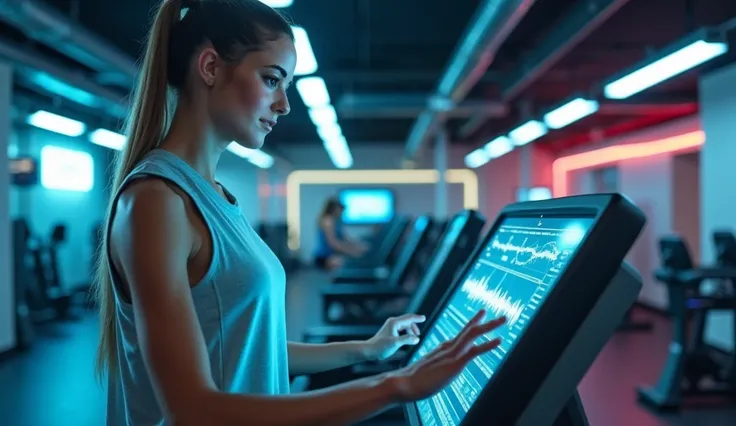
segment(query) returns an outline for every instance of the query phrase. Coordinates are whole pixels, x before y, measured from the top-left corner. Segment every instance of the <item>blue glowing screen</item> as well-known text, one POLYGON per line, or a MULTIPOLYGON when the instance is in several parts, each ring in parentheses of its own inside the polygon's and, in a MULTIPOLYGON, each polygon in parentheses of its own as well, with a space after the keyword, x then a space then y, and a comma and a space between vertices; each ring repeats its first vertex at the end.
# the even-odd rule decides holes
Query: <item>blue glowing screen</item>
POLYGON ((512 353, 516 342, 520 339, 537 311, 543 304, 593 223, 593 219, 583 218, 509 218, 504 220, 467 274, 464 281, 456 290, 425 336, 409 362, 413 363, 445 341, 456 336, 467 322, 482 308, 487 310, 486 320, 505 315, 508 321, 492 333, 479 339, 475 344, 501 337, 503 341, 498 348, 475 359, 450 385, 434 396, 416 403, 420 421, 423 426, 448 426, 460 424, 485 386, 489 383, 495 371, 502 367, 504 359, 512 353))
POLYGON ((340 200, 344 204, 345 208, 342 218, 343 223, 348 224, 376 224, 389 222, 393 218, 395 201, 393 191, 386 189, 352 189, 340 191, 340 200))

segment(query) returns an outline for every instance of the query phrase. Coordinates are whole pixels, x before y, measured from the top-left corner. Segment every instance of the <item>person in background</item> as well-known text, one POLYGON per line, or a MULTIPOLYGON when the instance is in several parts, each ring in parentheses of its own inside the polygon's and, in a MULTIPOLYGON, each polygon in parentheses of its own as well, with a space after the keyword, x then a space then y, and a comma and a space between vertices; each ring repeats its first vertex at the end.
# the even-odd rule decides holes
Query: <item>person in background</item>
POLYGON ((335 197, 331 197, 326 200, 318 219, 317 244, 314 257, 316 266, 322 269, 329 270, 333 270, 339 267, 343 264, 343 256, 356 257, 362 256, 366 252, 366 247, 356 242, 349 240, 345 235, 341 218, 346 207, 335 197))

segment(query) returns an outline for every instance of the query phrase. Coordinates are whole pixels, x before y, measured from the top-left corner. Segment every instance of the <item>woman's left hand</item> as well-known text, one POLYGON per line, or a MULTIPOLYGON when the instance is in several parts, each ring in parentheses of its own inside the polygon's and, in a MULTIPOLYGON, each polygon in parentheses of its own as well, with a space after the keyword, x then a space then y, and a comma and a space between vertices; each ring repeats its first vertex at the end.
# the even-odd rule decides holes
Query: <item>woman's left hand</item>
POLYGON ((384 360, 389 358, 404 346, 412 346, 418 344, 420 340, 419 336, 420 332, 418 325, 427 319, 422 315, 411 314, 408 314, 397 317, 389 318, 375 335, 366 342, 368 358, 371 360, 384 360), (401 335, 402 330, 406 333, 401 335))

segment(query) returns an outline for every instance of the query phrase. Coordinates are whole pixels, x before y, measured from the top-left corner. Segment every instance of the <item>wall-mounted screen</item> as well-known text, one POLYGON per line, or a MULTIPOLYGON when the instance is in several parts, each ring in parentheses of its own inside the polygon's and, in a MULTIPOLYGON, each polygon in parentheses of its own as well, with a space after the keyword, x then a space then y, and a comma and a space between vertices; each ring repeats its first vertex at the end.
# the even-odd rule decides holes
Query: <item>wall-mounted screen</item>
POLYGON ((50 145, 46 145, 41 150, 40 160, 41 168, 41 182, 42 186, 48 189, 69 191, 88 192, 94 187, 94 164, 92 156, 86 152, 72 150, 50 145))
POLYGON ((391 220, 394 216, 395 204, 394 192, 387 188, 369 189, 355 188, 357 189, 345 189, 340 192, 339 197, 345 208, 342 218, 344 224, 367 225, 385 223, 391 220))

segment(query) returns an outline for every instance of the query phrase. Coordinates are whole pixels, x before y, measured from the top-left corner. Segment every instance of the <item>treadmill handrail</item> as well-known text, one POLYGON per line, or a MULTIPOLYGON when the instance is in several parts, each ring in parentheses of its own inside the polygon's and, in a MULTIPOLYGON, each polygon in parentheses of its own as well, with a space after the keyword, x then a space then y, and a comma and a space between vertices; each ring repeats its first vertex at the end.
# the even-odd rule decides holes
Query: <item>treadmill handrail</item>
POLYGON ((400 288, 392 287, 388 287, 378 284, 342 284, 339 286, 331 287, 321 291, 322 296, 351 295, 361 296, 370 295, 408 296, 412 295, 410 293, 400 288))
POLYGON ((728 267, 707 267, 705 268, 698 268, 687 270, 680 270, 680 271, 662 268, 656 270, 654 275, 658 280, 665 281, 670 281, 675 280, 684 285, 690 285, 708 279, 729 279, 736 280, 736 268, 728 267))

